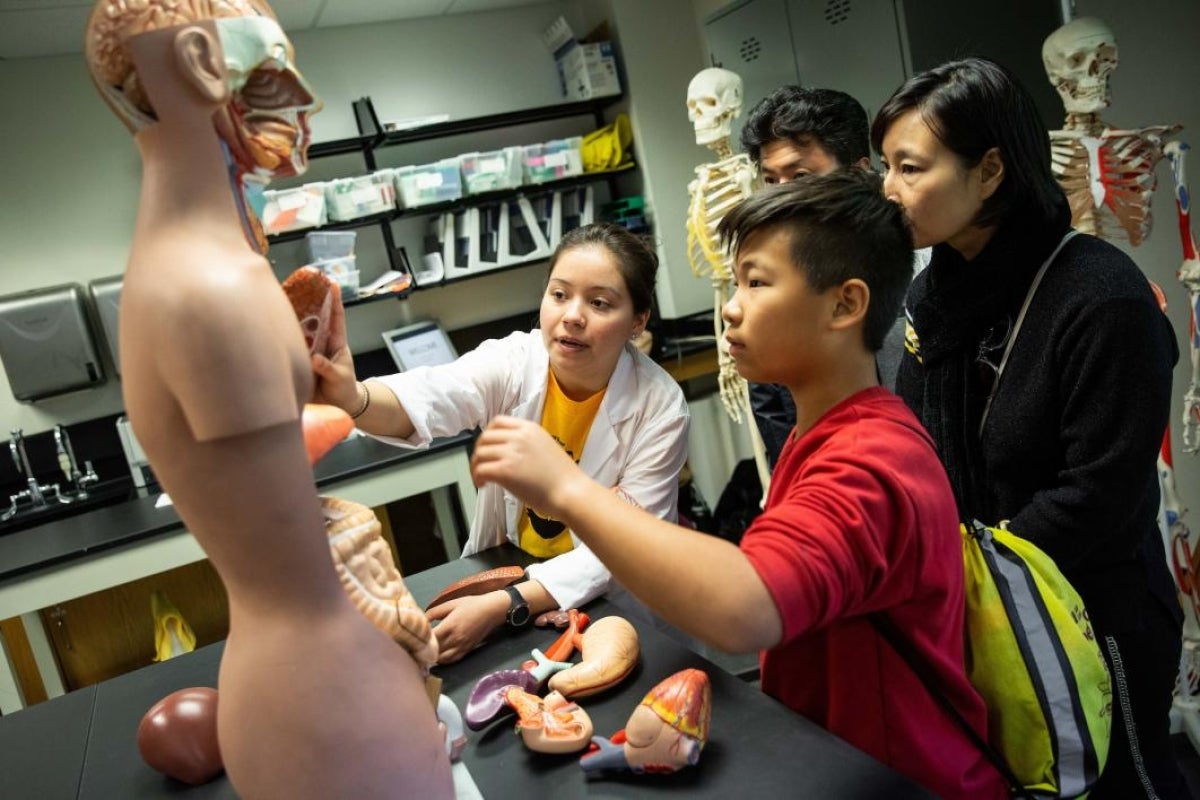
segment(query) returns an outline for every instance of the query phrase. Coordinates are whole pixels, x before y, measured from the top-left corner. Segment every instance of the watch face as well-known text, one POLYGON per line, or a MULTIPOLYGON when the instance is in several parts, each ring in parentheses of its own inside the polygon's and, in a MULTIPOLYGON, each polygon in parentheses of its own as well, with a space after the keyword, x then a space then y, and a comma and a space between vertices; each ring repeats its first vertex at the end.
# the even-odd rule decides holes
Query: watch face
POLYGON ((512 586, 505 587, 511 599, 510 607, 507 613, 507 621, 510 626, 519 627, 527 623, 530 619, 531 613, 527 602, 516 588, 512 586))
POLYGON ((519 605, 509 609, 508 616, 509 624, 515 627, 525 625, 529 620, 531 613, 527 604, 525 605, 519 605))

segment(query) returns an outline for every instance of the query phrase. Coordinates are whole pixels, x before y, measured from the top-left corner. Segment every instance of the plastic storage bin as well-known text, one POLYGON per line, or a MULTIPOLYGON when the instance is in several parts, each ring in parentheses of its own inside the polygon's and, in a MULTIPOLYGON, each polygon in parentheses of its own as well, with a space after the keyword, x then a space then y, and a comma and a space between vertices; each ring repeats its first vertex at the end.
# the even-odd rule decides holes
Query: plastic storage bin
POLYGON ((311 262, 319 262, 353 256, 357 233, 353 231, 314 231, 305 235, 311 262))
POLYGON ((539 144, 529 145, 522 148, 526 183, 534 184, 557 180, 582 174, 583 170, 581 152, 582 137, 577 136, 564 139, 558 139, 539 144))
POLYGON ((398 200, 396 205, 403 209, 456 200, 462 197, 463 188, 458 158, 452 158, 425 165, 400 167, 392 171, 398 200))
POLYGON ((522 186, 523 176, 523 147, 509 147, 502 150, 462 154, 459 158, 465 192, 471 194, 516 188, 522 186))
POLYGON ((328 217, 335 221, 347 221, 395 209, 395 192, 389 174, 378 175, 373 174, 352 178, 337 179, 326 182, 325 193, 328 217))
POLYGON ((305 184, 297 188, 278 190, 265 190, 263 194, 265 202, 261 220, 265 234, 271 235, 323 225, 327 222, 326 201, 323 182, 305 184))

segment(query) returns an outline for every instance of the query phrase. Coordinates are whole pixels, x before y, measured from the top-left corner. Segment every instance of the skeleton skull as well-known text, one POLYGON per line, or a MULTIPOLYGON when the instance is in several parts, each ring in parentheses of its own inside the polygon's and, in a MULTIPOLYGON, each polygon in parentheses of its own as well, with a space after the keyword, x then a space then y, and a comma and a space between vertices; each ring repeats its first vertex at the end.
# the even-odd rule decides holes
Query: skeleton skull
POLYGON ((1109 77, 1118 64, 1118 51, 1115 35, 1105 23, 1096 18, 1080 17, 1052 32, 1044 42, 1042 52, 1044 66, 1052 84, 1058 92, 1068 113, 1082 114, 1095 113, 1109 106, 1109 77))
POLYGON ((687 96, 688 115, 694 126, 697 144, 708 145, 730 137, 732 120, 741 113, 743 94, 742 80, 736 73, 720 68, 707 68, 696 74, 689 84, 687 96))

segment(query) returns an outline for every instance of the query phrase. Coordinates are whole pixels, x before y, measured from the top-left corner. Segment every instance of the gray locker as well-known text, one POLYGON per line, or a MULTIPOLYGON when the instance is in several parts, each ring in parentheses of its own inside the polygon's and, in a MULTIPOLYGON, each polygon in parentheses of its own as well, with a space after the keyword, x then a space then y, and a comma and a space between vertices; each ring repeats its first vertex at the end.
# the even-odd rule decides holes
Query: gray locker
POLYGON ((792 40, 800 78, 804 86, 836 89, 850 94, 865 107, 869 121, 907 76, 894 0, 788 0, 787 9, 792 40))
MULTIPOLYGON (((740 132, 749 110, 770 92, 782 85, 798 83, 798 76, 791 38, 789 34, 784 0, 747 0, 730 6, 709 16, 705 23, 705 36, 713 64, 737 73, 743 79, 744 99, 743 113, 734 122, 732 128, 733 150, 740 153, 740 132)), ((685 97, 680 97, 680 107, 683 114, 685 97)))

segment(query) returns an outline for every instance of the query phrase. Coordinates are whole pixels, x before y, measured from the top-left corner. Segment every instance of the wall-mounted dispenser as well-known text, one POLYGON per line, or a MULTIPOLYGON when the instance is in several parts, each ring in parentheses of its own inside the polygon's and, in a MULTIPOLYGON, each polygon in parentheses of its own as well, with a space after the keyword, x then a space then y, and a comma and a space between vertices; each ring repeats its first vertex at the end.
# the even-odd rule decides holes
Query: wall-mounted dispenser
POLYGON ((85 306, 83 289, 77 283, 0 296, 0 354, 13 394, 20 402, 31 402, 75 390, 103 384, 104 374, 94 342, 85 306))
POLYGON ((121 375, 118 341, 118 314, 123 278, 122 274, 94 280, 89 283, 89 288, 97 314, 100 329, 107 345, 117 375, 121 375))

